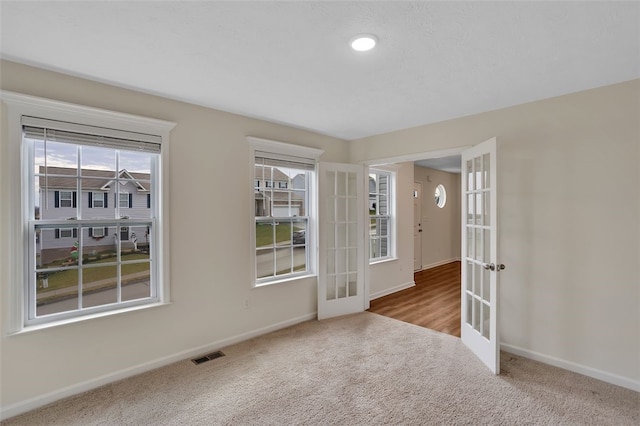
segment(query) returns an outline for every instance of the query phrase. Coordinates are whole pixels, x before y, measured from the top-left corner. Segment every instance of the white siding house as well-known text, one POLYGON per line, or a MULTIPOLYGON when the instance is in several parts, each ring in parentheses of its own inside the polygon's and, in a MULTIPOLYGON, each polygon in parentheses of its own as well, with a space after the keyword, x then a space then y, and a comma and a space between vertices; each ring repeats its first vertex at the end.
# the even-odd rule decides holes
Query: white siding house
MULTIPOLYGON (((77 169, 58 167, 41 168, 37 179, 39 188, 39 205, 36 209, 36 216, 42 220, 66 218, 99 219, 110 219, 122 217, 132 219, 149 219, 151 210, 150 179, 149 173, 133 173, 123 169, 116 175, 116 171, 82 169, 77 177, 77 169)), ((143 249, 148 247, 148 232, 146 227, 123 227, 105 226, 81 227, 70 226, 66 228, 61 227, 44 229, 36 236, 38 245, 39 265, 45 265, 55 261, 76 261, 78 247, 83 256, 90 256, 102 252, 114 250, 118 242, 122 242, 122 249, 143 249)))
POLYGON ((303 216, 306 214, 304 206, 304 181, 300 182, 300 179, 304 179, 304 175, 298 174, 292 178, 278 168, 269 166, 255 165, 254 197, 255 201, 255 215, 259 217, 280 217, 303 216))

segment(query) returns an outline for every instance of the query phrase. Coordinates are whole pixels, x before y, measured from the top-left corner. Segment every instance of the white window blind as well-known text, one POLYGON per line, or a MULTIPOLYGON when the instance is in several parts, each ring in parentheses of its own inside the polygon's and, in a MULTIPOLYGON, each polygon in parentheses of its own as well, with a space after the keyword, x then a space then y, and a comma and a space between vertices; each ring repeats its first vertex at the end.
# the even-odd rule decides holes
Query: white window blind
POLYGON ((289 168, 310 171, 315 170, 315 159, 309 158, 298 157, 255 151, 255 164, 259 166, 265 166, 281 168, 289 168))
POLYGON ((55 142, 71 143, 116 149, 154 153, 159 153, 161 148, 161 137, 159 136, 77 124, 33 117, 23 116, 22 121, 23 131, 25 136, 32 139, 38 139, 55 142))

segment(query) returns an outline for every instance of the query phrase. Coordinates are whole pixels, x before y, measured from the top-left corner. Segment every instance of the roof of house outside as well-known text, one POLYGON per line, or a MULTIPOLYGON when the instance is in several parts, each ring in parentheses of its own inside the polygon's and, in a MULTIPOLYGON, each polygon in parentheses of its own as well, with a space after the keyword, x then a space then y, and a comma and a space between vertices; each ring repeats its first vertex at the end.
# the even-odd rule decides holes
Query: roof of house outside
MULTIPOLYGON (((49 167, 39 166, 39 184, 40 188, 61 189, 66 189, 73 190, 77 189, 77 168, 53 167, 49 167), (67 175, 68 177, 50 175, 67 175)), ((106 186, 112 181, 116 179, 116 170, 104 170, 82 169, 80 173, 82 177, 82 190, 100 190, 104 191, 106 186)), ((118 177, 124 181, 131 181, 137 186, 140 191, 148 191, 150 188, 150 173, 140 173, 130 172, 123 169, 117 173, 118 177)))
POLYGON ((291 179, 283 172, 277 168, 271 166, 267 166, 255 165, 255 174, 254 172, 255 179, 264 180, 283 181, 287 182, 291 179), (273 178, 271 172, 269 169, 273 169, 273 178))

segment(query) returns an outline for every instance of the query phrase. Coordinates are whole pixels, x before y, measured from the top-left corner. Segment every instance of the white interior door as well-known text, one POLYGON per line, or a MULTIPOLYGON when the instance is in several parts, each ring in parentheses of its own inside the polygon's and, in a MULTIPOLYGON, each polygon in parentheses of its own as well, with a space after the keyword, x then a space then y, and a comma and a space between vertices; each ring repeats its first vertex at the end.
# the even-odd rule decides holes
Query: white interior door
POLYGON ((365 263, 368 253, 365 249, 365 240, 367 235, 364 229, 366 210, 364 193, 365 183, 365 166, 331 163, 319 163, 319 271, 318 294, 318 319, 321 319, 363 311, 368 308, 368 297, 365 286, 365 263))
POLYGON ((422 184, 419 182, 414 182, 413 203, 413 218, 414 224, 413 229, 414 251, 414 271, 418 271, 422 269, 422 228, 421 224, 422 218, 421 214, 422 192, 422 184))
POLYGON ((496 375, 500 372, 499 339, 497 326, 498 310, 498 273, 505 266, 498 263, 497 228, 496 171, 496 139, 493 138, 462 152, 462 284, 461 339, 496 375))

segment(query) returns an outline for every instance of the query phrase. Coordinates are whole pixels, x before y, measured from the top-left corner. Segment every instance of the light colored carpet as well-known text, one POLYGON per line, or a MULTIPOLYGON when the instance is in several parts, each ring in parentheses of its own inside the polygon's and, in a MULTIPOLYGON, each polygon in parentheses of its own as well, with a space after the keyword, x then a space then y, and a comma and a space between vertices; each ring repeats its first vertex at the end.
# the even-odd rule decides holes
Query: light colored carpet
POLYGON ((640 425, 640 394, 567 371, 504 353, 502 357, 502 375, 494 376, 467 350, 458 338, 370 313, 362 313, 332 320, 308 322, 222 349, 227 356, 197 366, 186 360, 67 399, 6 421, 2 425, 287 425, 295 424, 324 425, 384 424, 405 425, 425 424, 576 425, 640 425))

